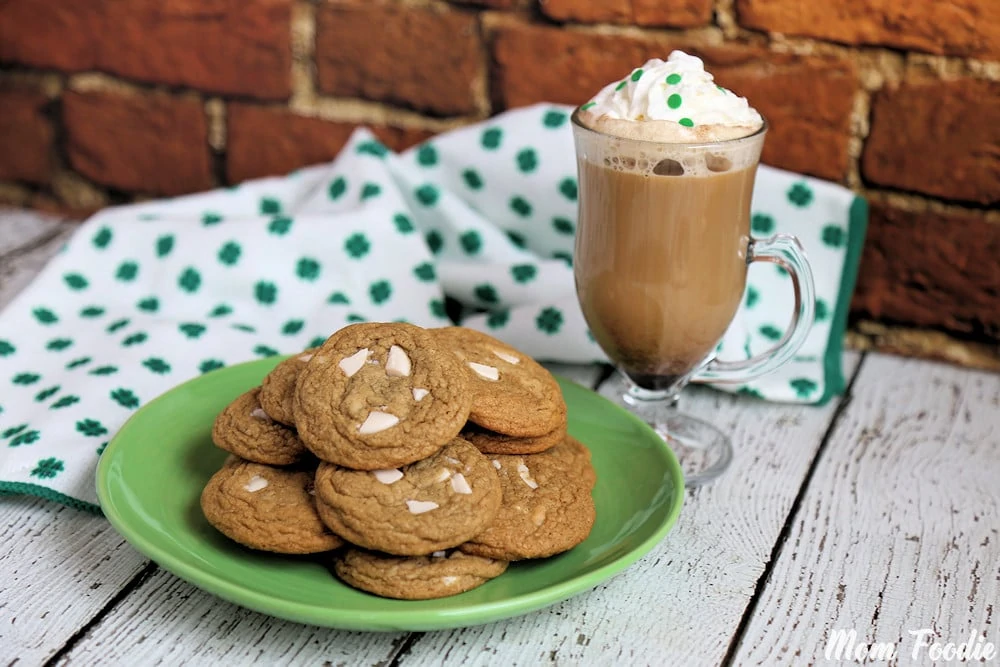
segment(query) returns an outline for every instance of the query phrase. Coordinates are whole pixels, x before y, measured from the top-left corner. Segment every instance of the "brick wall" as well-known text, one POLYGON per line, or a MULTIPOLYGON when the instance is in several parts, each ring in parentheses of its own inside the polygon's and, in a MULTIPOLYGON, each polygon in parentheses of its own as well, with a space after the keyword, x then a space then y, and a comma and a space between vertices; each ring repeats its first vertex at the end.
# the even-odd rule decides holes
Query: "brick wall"
POLYGON ((333 157, 357 124, 369 124, 389 146, 402 149, 437 132, 538 100, 577 103, 647 58, 682 48, 703 57, 720 82, 750 99, 772 122, 764 162, 847 184, 872 201, 872 218, 854 310, 854 343, 1000 368, 1000 13, 998 0, 538 0, 396 1, 218 0, 46 0, 6 0, 0 11, 0 201, 84 214, 109 203, 189 192, 288 170, 333 157))

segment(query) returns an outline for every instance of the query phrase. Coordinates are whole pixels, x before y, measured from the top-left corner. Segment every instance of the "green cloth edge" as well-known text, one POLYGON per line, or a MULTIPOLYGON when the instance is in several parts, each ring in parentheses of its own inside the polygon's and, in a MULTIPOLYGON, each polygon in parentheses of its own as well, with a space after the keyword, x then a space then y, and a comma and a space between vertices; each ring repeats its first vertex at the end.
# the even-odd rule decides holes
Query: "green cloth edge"
POLYGON ((76 499, 40 485, 21 482, 0 482, 0 495, 26 495, 39 497, 51 501, 57 502, 75 509, 88 512, 100 516, 104 516, 100 506, 76 499))
POLYGON ((825 390, 817 405, 824 405, 834 396, 843 393, 846 388, 846 381, 843 374, 842 363, 843 344, 846 333, 851 299, 856 285, 862 251, 867 231, 869 212, 869 206, 866 198, 855 196, 849 210, 848 227, 848 245, 843 267, 837 305, 831 321, 831 328, 824 362, 825 390))

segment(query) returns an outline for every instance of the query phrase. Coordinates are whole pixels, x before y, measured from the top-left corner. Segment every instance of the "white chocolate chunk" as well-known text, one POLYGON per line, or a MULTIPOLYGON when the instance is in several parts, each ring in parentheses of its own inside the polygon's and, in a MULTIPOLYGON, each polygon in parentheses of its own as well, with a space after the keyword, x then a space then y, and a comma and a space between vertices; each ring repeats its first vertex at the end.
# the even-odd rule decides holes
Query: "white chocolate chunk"
POLYGON ((403 478, 404 474, 398 469, 378 469, 371 472, 378 481, 384 484, 390 485, 403 478))
POLYGON ((348 377, 352 377, 365 363, 368 359, 370 352, 367 348, 362 348, 352 355, 341 360, 338 365, 341 369, 348 377))
POLYGON ((451 484, 452 488, 456 493, 463 494, 472 494, 472 489, 468 482, 462 473, 456 473, 451 479, 451 484))
POLYGON ((440 506, 433 501, 405 500, 409 511, 413 514, 421 514, 436 509, 440 506))
POLYGON ((251 417, 258 419, 263 419, 265 420, 270 419, 269 415, 260 407, 256 407, 251 413, 251 417))
POLYGON ((499 380, 499 372, 497 368, 483 364, 481 364, 474 362, 468 362, 468 366, 478 375, 483 378, 488 380, 495 381, 499 380))
POLYGON ((534 509, 531 515, 531 519, 536 526, 541 526, 545 521, 547 512, 544 505, 537 505, 534 509))
POLYGON ((405 377, 411 375, 411 363, 410 359, 404 350, 400 347, 396 345, 392 345, 389 350, 385 367, 387 376, 392 377, 405 377))
POLYGON ((520 358, 508 353, 501 351, 497 350, 493 350, 494 355, 503 360, 507 362, 515 365, 520 363, 520 358))
POLYGON ((269 483, 266 479, 258 475, 254 475, 243 487, 247 492, 254 493, 267 487, 269 483))
POLYGON ((517 470, 522 481, 533 489, 538 489, 538 484, 531 476, 529 469, 525 464, 522 463, 517 466, 517 470))
POLYGON ((431 554, 432 557, 437 558, 444 558, 446 555, 446 551, 442 550, 440 551, 436 551, 431 554))
POLYGON ((358 430, 360 434, 373 434, 391 428, 400 422, 398 417, 390 413, 374 410, 368 416, 364 422, 360 425, 358 430))
POLYGON ((445 456, 444 458, 447 462, 452 464, 455 465, 461 465, 461 462, 453 457, 445 456))
POLYGON ((443 467, 439 473, 436 481, 441 482, 447 480, 452 475, 451 471, 443 467))
POLYGON ((442 579, 442 583, 446 585, 451 585, 458 581, 458 577, 454 576, 443 576, 442 579))
POLYGON ((492 460, 493 465, 497 470, 501 469, 501 463, 497 460, 492 460))
POLYGON ((430 393, 429 390, 422 388, 413 388, 412 393, 414 400, 419 402, 430 393))
POLYGON ((298 359, 299 361, 306 362, 310 361, 313 357, 314 355, 311 353, 307 353, 299 356, 298 359))

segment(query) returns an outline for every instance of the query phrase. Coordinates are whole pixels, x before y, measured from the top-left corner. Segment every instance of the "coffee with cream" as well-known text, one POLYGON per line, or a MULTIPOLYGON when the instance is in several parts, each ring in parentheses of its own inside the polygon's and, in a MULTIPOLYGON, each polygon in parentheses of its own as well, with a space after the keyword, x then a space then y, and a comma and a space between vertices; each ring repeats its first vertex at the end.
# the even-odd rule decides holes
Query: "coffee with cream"
POLYGON ((602 90, 574 114, 580 197, 574 270, 580 305, 593 334, 608 356, 642 388, 666 389, 680 384, 709 356, 736 314, 745 286, 751 196, 765 128, 762 118, 744 99, 716 85, 700 59, 676 51, 665 61, 654 59, 602 90))

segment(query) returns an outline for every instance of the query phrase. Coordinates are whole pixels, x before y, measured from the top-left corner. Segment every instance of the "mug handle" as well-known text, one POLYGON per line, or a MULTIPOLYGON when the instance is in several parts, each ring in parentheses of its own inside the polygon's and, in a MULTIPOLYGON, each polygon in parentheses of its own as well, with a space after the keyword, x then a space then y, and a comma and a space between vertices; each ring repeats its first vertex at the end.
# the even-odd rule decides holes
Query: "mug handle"
POLYGON ((773 371, 787 362, 797 353, 804 343, 813 323, 815 314, 815 289, 812 271, 802 245, 794 235, 778 234, 765 239, 751 239, 748 245, 747 262, 761 261, 776 264, 791 274, 794 293, 794 307, 790 324, 780 341, 768 351, 743 361, 721 361, 713 357, 704 364, 690 381, 698 383, 741 383, 757 378, 773 371))

